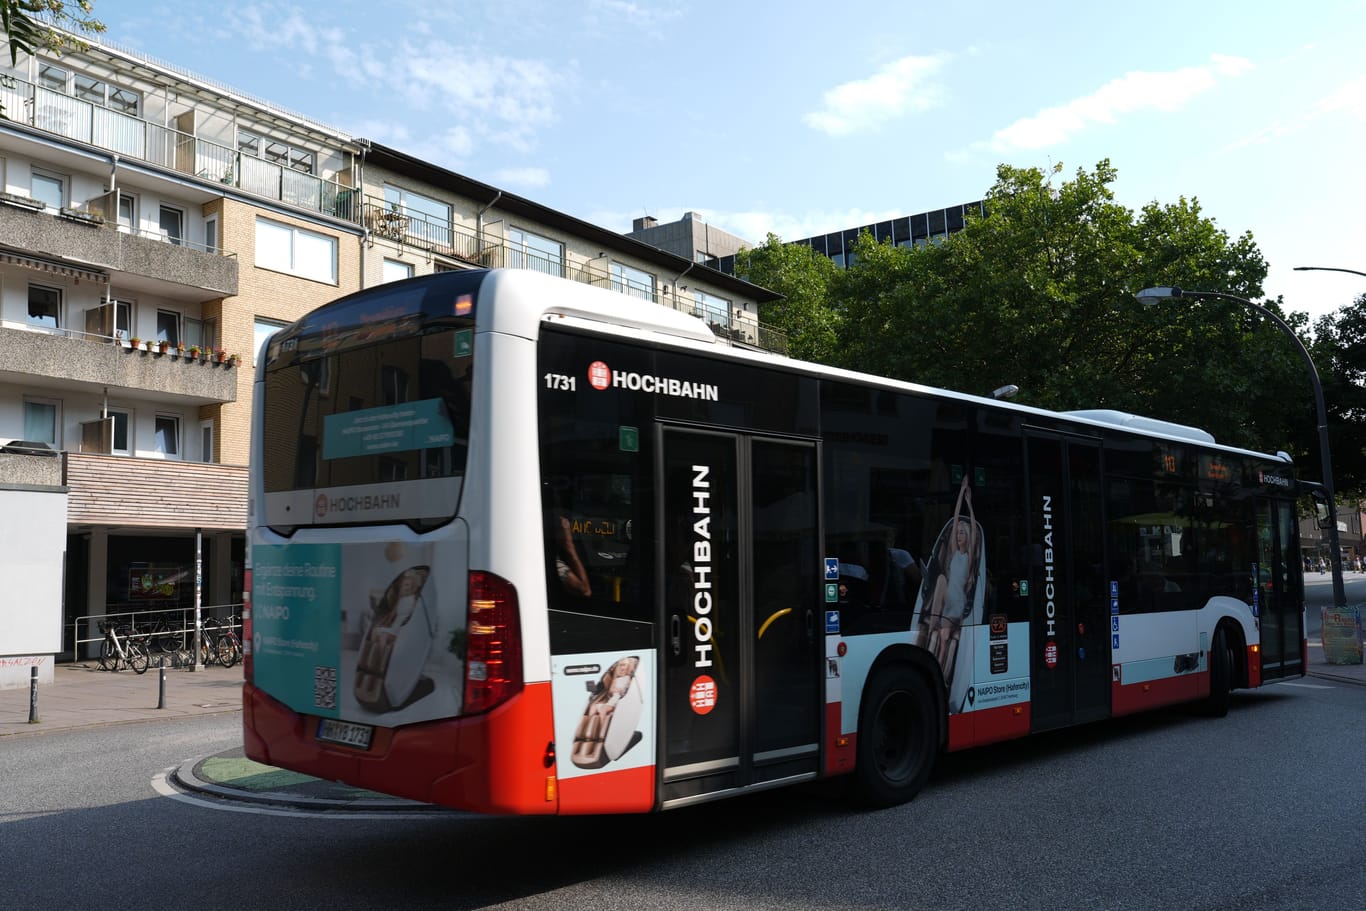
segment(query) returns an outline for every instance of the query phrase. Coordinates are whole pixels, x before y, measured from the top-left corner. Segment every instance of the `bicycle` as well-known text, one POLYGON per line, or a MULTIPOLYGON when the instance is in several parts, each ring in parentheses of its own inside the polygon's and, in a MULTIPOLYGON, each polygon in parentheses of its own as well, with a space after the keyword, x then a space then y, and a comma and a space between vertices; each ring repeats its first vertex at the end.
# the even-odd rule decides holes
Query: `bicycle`
POLYGON ((200 641, 200 653, 201 662, 206 665, 216 663, 226 667, 233 667, 241 657, 242 653, 240 641, 232 627, 231 622, 234 618, 229 618, 229 623, 225 624, 214 617, 202 621, 200 641))
POLYGON ((137 674, 144 674, 149 666, 149 658, 144 636, 134 635, 128 627, 120 627, 113 623, 100 623, 99 627, 106 636, 101 646, 99 664, 102 669, 117 672, 121 665, 129 667, 137 674), (122 628, 124 635, 120 639, 119 632, 122 628))

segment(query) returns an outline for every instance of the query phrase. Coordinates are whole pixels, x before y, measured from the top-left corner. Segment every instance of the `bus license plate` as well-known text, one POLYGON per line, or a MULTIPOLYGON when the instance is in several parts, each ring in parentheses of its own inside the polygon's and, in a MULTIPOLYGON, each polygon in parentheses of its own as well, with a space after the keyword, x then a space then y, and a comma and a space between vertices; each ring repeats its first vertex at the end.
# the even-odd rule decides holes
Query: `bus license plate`
POLYGON ((369 749, 373 732, 373 726, 338 721, 333 719, 320 719, 316 736, 319 741, 325 741, 363 749, 369 749))

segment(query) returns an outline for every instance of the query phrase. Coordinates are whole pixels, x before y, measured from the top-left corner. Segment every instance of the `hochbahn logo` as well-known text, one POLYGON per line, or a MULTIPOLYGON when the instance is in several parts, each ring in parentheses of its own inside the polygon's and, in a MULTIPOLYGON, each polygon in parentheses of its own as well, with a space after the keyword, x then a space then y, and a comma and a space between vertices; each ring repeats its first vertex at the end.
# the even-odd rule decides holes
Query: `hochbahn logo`
POLYGON ((658 395, 715 401, 719 401, 719 389, 718 385, 678 379, 674 377, 657 376, 626 371, 613 371, 605 362, 598 360, 589 365, 587 373, 589 384, 595 389, 601 391, 611 388, 624 389, 658 395))

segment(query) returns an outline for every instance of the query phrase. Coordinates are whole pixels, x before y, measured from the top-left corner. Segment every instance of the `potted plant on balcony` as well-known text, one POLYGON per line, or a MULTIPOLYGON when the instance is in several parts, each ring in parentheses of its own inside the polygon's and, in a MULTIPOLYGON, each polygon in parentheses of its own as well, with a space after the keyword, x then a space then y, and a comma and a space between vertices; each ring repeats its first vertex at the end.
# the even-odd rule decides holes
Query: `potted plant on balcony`
POLYGON ((157 344, 156 340, 148 339, 145 344, 147 352, 153 352, 156 350, 157 344))
POLYGON ((191 345, 188 350, 188 355, 189 361, 193 361, 199 359, 201 351, 200 347, 197 345, 191 345))
POLYGON ((238 366, 240 362, 240 355, 233 353, 235 354, 228 355, 227 360, 228 365, 234 367, 238 366))
POLYGON ((143 341, 138 337, 131 337, 129 351, 136 351, 140 349, 143 341))
POLYGON ((178 357, 184 358, 186 353, 185 345, 181 342, 176 342, 176 353, 178 357))
POLYGON ((160 354, 165 354, 169 352, 170 342, 167 340, 158 340, 157 346, 160 354))
POLYGON ((221 348, 214 348, 214 358, 217 363, 223 363, 226 358, 226 351, 221 348))

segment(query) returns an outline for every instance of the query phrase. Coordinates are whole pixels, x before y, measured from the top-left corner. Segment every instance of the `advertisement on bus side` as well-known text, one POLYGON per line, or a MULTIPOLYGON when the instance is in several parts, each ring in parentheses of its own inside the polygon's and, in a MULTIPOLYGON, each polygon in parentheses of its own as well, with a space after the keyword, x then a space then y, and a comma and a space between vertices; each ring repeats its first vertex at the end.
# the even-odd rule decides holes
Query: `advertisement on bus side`
POLYGON ((643 650, 629 652, 605 652, 558 656, 553 658, 553 694, 557 745, 565 745, 557 750, 557 775, 564 779, 599 773, 654 765, 654 704, 651 686, 655 672, 653 653, 643 650))
POLYGON ((463 668, 461 641, 464 621, 463 587, 452 560, 435 560, 435 544, 390 543, 257 545, 253 549, 254 684, 300 713, 388 726, 459 715, 462 700, 463 668))

